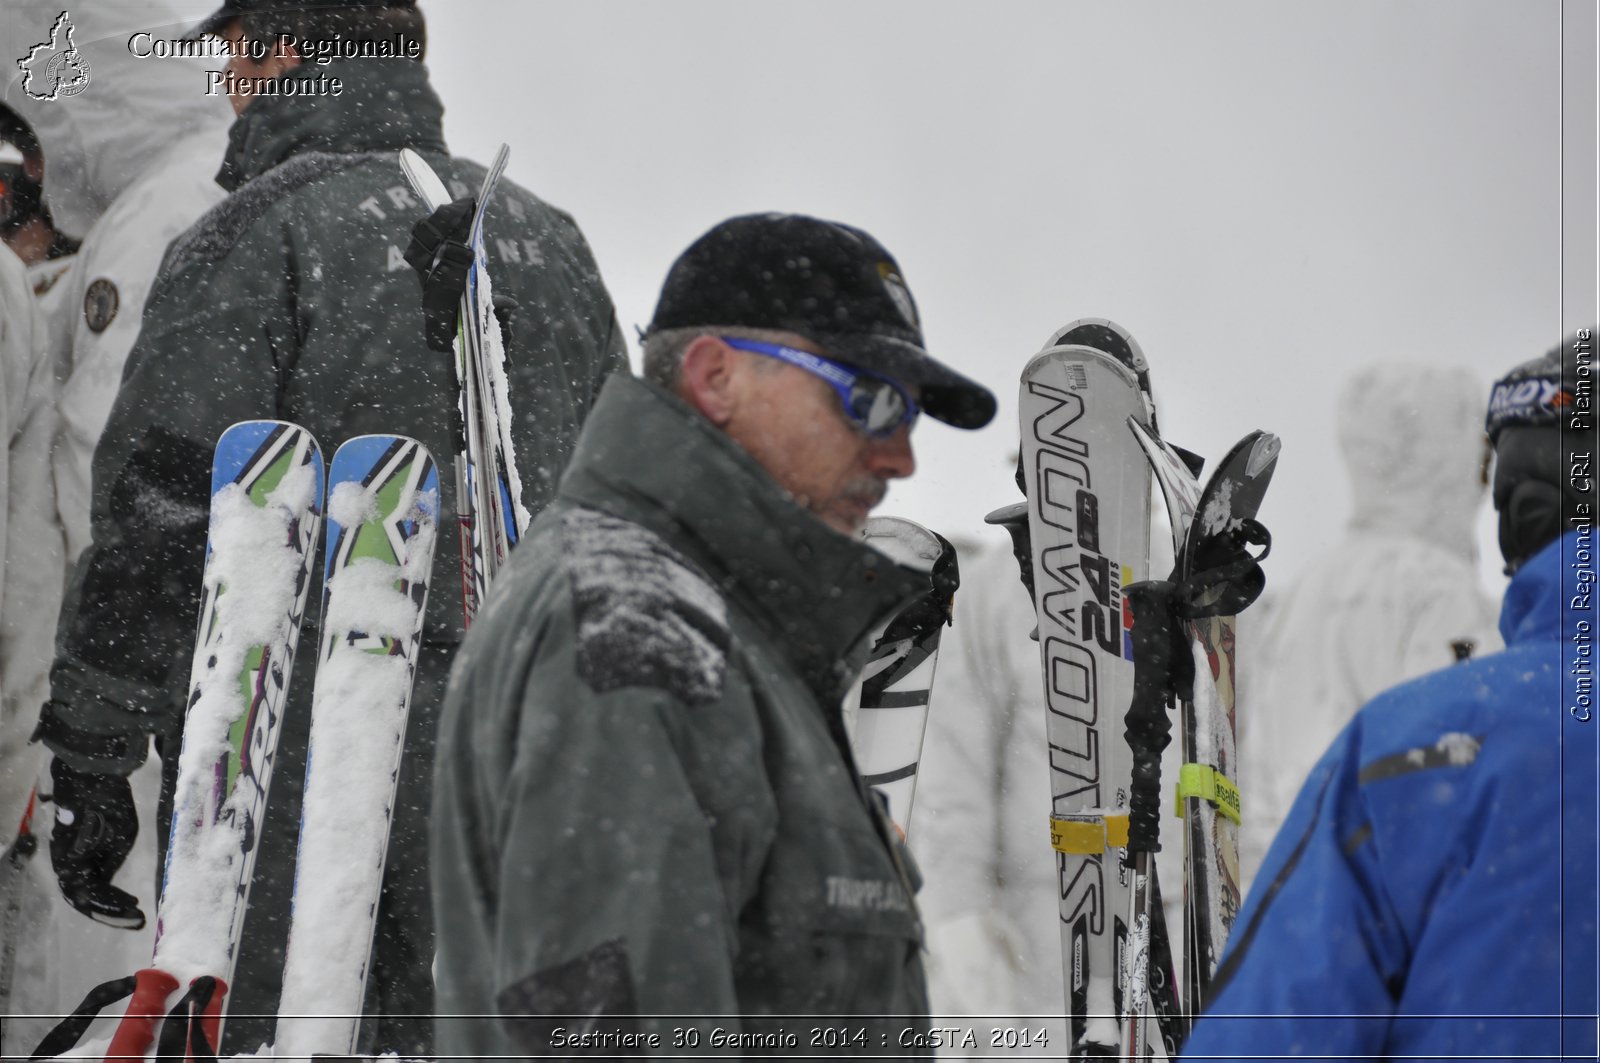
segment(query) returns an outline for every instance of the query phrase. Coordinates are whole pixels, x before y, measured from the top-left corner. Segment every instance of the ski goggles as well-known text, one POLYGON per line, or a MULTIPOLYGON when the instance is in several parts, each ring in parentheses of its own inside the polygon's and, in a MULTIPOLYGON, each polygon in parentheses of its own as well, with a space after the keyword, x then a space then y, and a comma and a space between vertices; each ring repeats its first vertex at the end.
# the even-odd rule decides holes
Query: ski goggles
POLYGON ((847 418, 867 435, 880 438, 893 434, 902 424, 912 426, 920 412, 920 407, 905 389, 892 380, 792 347, 721 335, 722 342, 735 349, 771 357, 802 369, 826 381, 839 396, 847 418))

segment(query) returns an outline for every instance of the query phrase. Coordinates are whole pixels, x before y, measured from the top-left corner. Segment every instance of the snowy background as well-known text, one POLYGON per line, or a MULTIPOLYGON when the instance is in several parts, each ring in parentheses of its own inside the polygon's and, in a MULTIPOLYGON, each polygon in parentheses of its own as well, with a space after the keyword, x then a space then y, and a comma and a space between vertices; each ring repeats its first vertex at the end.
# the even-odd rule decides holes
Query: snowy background
MULTIPOLYGON (((431 19, 429 55, 453 151, 486 161, 502 138, 512 146, 510 176, 575 215, 591 240, 627 331, 648 322, 666 266, 696 236, 726 215, 768 209, 809 212, 866 227, 897 255, 920 306, 933 352, 996 390, 1002 414, 975 435, 926 421, 917 434, 918 476, 894 486, 883 509, 967 539, 991 535, 981 515, 1017 498, 1008 466, 1017 441, 1016 375, 1054 328, 1080 316, 1107 316, 1131 328, 1150 358, 1166 436, 1214 459, 1250 427, 1282 435, 1285 456, 1263 515, 1277 536, 1269 577, 1280 585, 1337 535, 1347 493, 1333 435, 1336 393, 1352 367, 1398 359, 1466 366, 1488 382, 1559 337, 1560 5, 1446 0, 1093 4, 1024 0, 984 6, 947 0, 824 0, 784 4, 715 0, 421 0, 431 19)), ((1479 536, 1486 590, 1502 587, 1488 507, 1479 536)))
MULTIPOLYGON (((667 266, 698 234, 731 214, 772 209, 813 213, 868 228, 897 255, 919 303, 932 351, 995 390, 1002 412, 989 429, 969 434, 926 421, 915 436, 920 472, 892 489, 882 511, 921 520, 961 542, 996 536, 981 515, 1018 497, 1011 481, 1018 372, 1053 329, 1079 316, 1110 317, 1131 329, 1150 357, 1165 435, 1215 460, 1244 431, 1262 426, 1283 436, 1285 453, 1263 515, 1277 537, 1268 577, 1279 588, 1338 536, 1347 494, 1333 426, 1338 387, 1355 367, 1384 359, 1463 365, 1488 382, 1560 336, 1561 5, 1555 0, 1208 0, 1204 3, 912 0, 768 0, 419 0, 430 19, 429 65, 447 108, 445 126, 453 151, 487 162, 502 139, 511 145, 510 177, 574 214, 590 239, 628 335, 648 322, 667 266)), ((1503 585, 1488 506, 1479 519, 1482 582, 1494 599, 1503 585)), ((217 0, 181 0, 197 19, 217 0)))

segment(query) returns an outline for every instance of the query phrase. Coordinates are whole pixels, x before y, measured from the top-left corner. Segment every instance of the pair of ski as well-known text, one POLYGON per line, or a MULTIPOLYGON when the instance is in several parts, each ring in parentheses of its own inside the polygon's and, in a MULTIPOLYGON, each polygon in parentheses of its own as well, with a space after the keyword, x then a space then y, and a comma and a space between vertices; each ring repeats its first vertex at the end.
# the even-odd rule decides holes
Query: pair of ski
POLYGON ((1160 439, 1145 356, 1127 331, 1104 319, 1082 319, 1058 331, 1023 371, 1021 390, 1021 477, 1027 501, 990 516, 1013 532, 1037 613, 1044 681, 1052 792, 1051 839, 1056 852, 1068 1024, 1074 1057, 1172 1058, 1198 1011, 1241 902, 1238 851, 1239 794, 1234 782, 1234 616, 1259 593, 1267 535, 1255 519, 1280 449, 1276 435, 1253 431, 1228 452, 1202 490, 1197 477, 1202 461, 1160 439), (1151 854, 1159 848, 1160 754, 1170 739, 1169 704, 1180 706, 1183 761, 1177 792, 1184 824, 1185 907, 1181 1002, 1151 854), (1170 581, 1149 579, 1151 475, 1167 504, 1176 564, 1170 581))
POLYGON ((285 962, 276 1053, 284 1057, 354 1051, 433 553, 439 492, 437 469, 424 446, 406 437, 368 434, 341 445, 325 477, 321 449, 304 428, 280 421, 248 421, 229 427, 216 444, 202 602, 152 963, 137 975, 101 986, 39 1049, 36 1056, 56 1056, 82 1040, 98 1011, 126 996, 130 1000, 105 1049, 105 1059, 209 1058, 219 1045, 227 986, 234 970, 321 524, 326 526, 321 635, 305 778, 290 941, 285 962))
MULTIPOLYGON (((432 458, 418 442, 399 436, 365 436, 347 442, 334 457, 325 494, 321 452, 307 431, 280 421, 235 424, 218 441, 213 473, 212 533, 207 546, 205 588, 152 967, 101 988, 39 1048, 39 1056, 55 1055, 80 1041, 100 1009, 129 996, 127 1010, 108 1046, 107 1058, 210 1054, 219 1042, 225 992, 234 967, 325 496, 328 508, 323 620, 294 895, 294 912, 279 1010, 278 1055, 352 1052, 358 1031, 390 819, 422 626, 437 518, 438 478, 432 458)), ((502 145, 480 187, 467 240, 472 257, 455 327, 454 350, 458 397, 452 416, 464 618, 468 626, 528 521, 515 464, 504 353, 484 251, 483 213, 509 157, 502 145)), ((430 212, 450 201, 443 182, 419 155, 405 149, 398 158, 403 172, 430 212)))
MULTIPOLYGON (((530 521, 524 507, 510 430, 511 421, 503 339, 494 308, 492 286, 486 266, 483 224, 487 204, 508 162, 508 147, 502 144, 488 170, 476 197, 467 242, 472 258, 460 304, 454 339, 454 364, 459 386, 458 401, 450 416, 457 449, 454 470, 461 552, 464 626, 469 627, 498 572, 530 521)), ((428 210, 434 211, 452 201, 444 183, 420 155, 409 149, 401 149, 398 162, 409 183, 428 210)))

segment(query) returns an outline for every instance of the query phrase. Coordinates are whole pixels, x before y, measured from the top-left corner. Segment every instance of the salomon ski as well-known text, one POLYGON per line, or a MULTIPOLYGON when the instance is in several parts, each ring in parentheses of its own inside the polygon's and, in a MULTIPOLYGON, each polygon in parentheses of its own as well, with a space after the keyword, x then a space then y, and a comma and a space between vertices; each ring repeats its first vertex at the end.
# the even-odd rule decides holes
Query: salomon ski
POLYGON ((439 477, 433 460, 421 443, 401 436, 371 435, 348 440, 337 452, 330 468, 320 655, 315 687, 295 879, 293 911, 274 1048, 279 1057, 347 1056, 355 1051, 417 656, 419 652, 439 501, 439 477))
MULTIPOLYGON (((508 149, 503 145, 489 168, 477 197, 467 242, 473 257, 462 296, 455 341, 455 365, 460 391, 454 420, 458 445, 455 474, 462 557, 464 619, 468 627, 507 554, 527 526, 529 515, 523 506, 510 429, 511 420, 503 338, 495 312, 484 247, 483 220, 487 204, 507 161, 508 149)), ((415 192, 431 212, 451 200, 443 182, 419 154, 404 148, 400 153, 400 165, 415 192)))
POLYGON ((1051 839, 1056 850, 1068 1026, 1074 1055, 1115 1055, 1119 1046, 1129 928, 1126 920, 1134 881, 1120 858, 1127 841, 1131 757, 1118 731, 1133 692, 1132 644, 1122 588, 1148 577, 1150 473, 1128 422, 1149 424, 1149 405, 1135 371, 1117 358, 1085 346, 1050 346, 1024 368, 1021 387, 1022 455, 1035 602, 1043 667, 1052 798, 1051 839))
MULTIPOLYGON (((986 518, 1011 532, 1024 585, 1036 606, 1045 673, 1053 794, 1052 839, 1057 855, 1068 1013, 1075 1057, 1117 1054, 1156 1058, 1175 1055, 1184 1033, 1158 876, 1147 855, 1158 847, 1152 822, 1134 846, 1129 845, 1130 780, 1136 752, 1159 755, 1159 746, 1143 747, 1132 721, 1119 733, 1135 694, 1133 618, 1125 592, 1148 567, 1149 528, 1148 481, 1138 435, 1153 436, 1156 415, 1147 362, 1128 332, 1106 319, 1085 318, 1056 331, 1023 376, 1023 443, 1017 481, 1030 501, 1000 509, 986 518), (1102 511, 1109 497, 1110 521, 1102 511)), ((1201 464, 1199 457, 1157 441, 1162 454, 1189 477, 1201 464)))
POLYGON ((960 582, 955 550, 946 539, 911 521, 888 516, 871 518, 860 535, 867 543, 903 566, 931 573, 932 587, 928 594, 909 605, 873 634, 873 646, 867 666, 846 700, 845 717, 856 762, 865 782, 885 798, 891 818, 904 838, 908 835, 941 635, 952 619, 953 597, 960 582))

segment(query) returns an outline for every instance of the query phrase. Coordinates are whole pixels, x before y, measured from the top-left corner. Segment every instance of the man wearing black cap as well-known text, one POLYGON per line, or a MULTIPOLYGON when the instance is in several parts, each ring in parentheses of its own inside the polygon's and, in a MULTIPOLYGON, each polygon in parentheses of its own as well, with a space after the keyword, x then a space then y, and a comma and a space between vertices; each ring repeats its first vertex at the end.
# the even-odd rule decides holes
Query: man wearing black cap
MULTIPOLYGON (((396 158, 402 146, 418 150, 460 196, 479 186, 483 168, 448 156, 441 129, 442 106, 420 61, 424 23, 411 0, 230 0, 203 27, 229 40, 234 84, 277 85, 279 90, 233 94, 236 119, 218 183, 233 193, 172 244, 147 303, 140 334, 93 463, 92 544, 81 558, 65 608, 40 736, 52 752, 57 814, 50 855, 65 895, 82 913, 113 925, 138 926, 155 897, 133 897, 110 882, 138 829, 126 781, 155 732, 166 772, 165 803, 175 779, 206 532, 211 451, 220 433, 237 420, 274 417, 303 424, 328 452, 358 433, 391 432, 416 436, 442 461, 454 451, 449 420, 457 389, 451 361, 425 345, 416 280, 403 255, 412 227, 427 212, 411 195, 396 158), (339 93, 310 91, 338 80, 339 93)), ((571 218, 503 180, 487 213, 488 253, 497 293, 515 303, 505 323, 514 439, 527 507, 535 513, 548 501, 603 377, 627 363, 612 308, 587 245, 571 218)), ((433 935, 424 854, 436 713, 461 626, 455 551, 440 547, 436 559, 370 967, 363 1049, 421 1056, 431 1049, 433 935)), ((223 1035, 225 1052, 250 1051, 272 1038, 292 890, 312 669, 301 666, 289 695, 223 1035)))
POLYGON ((595 407, 554 503, 534 524, 458 660, 441 725, 432 851, 438 936, 438 1050, 477 1059, 592 1050, 626 1053, 654 1042, 660 1051, 890 1052, 928 1043, 916 869, 853 766, 839 710, 874 623, 926 587, 927 576, 899 567, 854 537, 891 482, 914 471, 910 434, 921 412, 960 428, 980 428, 994 415, 994 396, 927 355, 912 300, 893 257, 866 232, 805 216, 736 217, 705 234, 674 263, 645 341, 646 379, 613 376, 595 407))
POLYGON ((1600 599, 1595 596, 1596 493, 1593 335, 1584 328, 1547 355, 1516 368, 1493 388, 1486 425, 1494 448, 1493 501, 1499 513, 1499 543, 1510 576, 1499 619, 1504 651, 1445 668, 1379 695, 1357 714, 1313 770, 1266 858, 1216 972, 1212 999, 1184 1048, 1185 1057, 1209 1060, 1307 1055, 1345 1059, 1473 1058, 1477 1059, 1596 1058, 1596 958, 1600 953, 1595 812, 1597 743, 1593 677, 1600 599))

